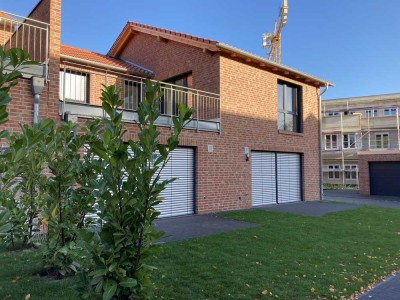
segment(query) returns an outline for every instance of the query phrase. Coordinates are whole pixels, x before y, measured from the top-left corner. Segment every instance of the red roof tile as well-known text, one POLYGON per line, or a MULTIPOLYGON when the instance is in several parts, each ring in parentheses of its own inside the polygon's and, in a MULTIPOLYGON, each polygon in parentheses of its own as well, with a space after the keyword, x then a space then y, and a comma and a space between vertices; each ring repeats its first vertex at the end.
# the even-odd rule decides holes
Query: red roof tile
POLYGON ((16 21, 16 19, 14 18, 2 11, 0 11, 0 18, 8 19, 9 20, 16 21))
POLYGON ((113 67, 121 68, 138 73, 148 75, 153 75, 153 72, 147 69, 133 63, 109 56, 101 54, 87 50, 74 47, 66 45, 61 45, 61 55, 63 55, 85 60, 106 65, 113 67))
POLYGON ((203 38, 174 31, 169 30, 162 28, 152 26, 139 23, 131 21, 127 23, 132 26, 141 27, 147 29, 153 30, 168 34, 173 35, 184 38, 203 43, 206 43, 212 45, 217 45, 218 41, 203 38))

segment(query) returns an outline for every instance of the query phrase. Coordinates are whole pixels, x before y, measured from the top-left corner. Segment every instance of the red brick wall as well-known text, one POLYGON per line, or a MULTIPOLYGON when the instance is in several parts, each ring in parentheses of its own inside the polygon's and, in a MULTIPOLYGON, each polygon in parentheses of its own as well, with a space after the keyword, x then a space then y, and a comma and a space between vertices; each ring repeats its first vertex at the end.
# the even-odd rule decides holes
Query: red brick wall
POLYGON ((134 36, 120 55, 122 59, 130 60, 155 72, 155 79, 162 81, 181 74, 192 72, 193 79, 192 86, 193 88, 215 93, 219 93, 219 54, 207 52, 205 54, 202 49, 173 41, 158 41, 156 36, 154 36, 142 33, 134 34, 134 36))
POLYGON ((400 151, 393 150, 393 151, 387 150, 389 151, 374 151, 358 152, 358 156, 359 178, 359 185, 360 193, 364 195, 370 195, 370 187, 369 162, 375 162, 396 161, 400 161, 400 151))
MULTIPOLYGON (((60 51, 60 35, 61 13, 61 0, 41 0, 28 17, 41 21, 50 23, 50 29, 49 36, 50 40, 49 47, 49 80, 44 89, 41 95, 40 104, 40 118, 52 118, 58 120, 60 119, 58 111, 59 79, 60 51)), ((5 128, 14 131, 19 129, 19 123, 33 123, 33 97, 31 79, 20 79, 18 85, 12 88, 11 92, 12 102, 8 107, 9 117, 9 122, 1 127, 1 130, 5 128)))
MULTIPOLYGON (((157 79, 163 80, 190 71, 193 75, 193 87, 219 93, 221 98, 221 134, 187 131, 182 134, 181 145, 196 147, 196 200, 198 213, 203 213, 251 207, 251 161, 245 161, 244 146, 253 150, 294 152, 303 154, 304 162, 304 200, 315 200, 320 198, 319 155, 319 123, 318 88, 293 81, 231 58, 209 53, 193 47, 170 41, 166 43, 146 34, 137 34, 123 51, 121 57, 135 62, 154 71, 157 79), (277 84, 278 78, 301 86, 303 94, 303 133, 297 134, 279 133, 277 129, 277 84), (214 153, 208 153, 207 147, 208 143, 214 145, 214 153), (220 67, 217 71, 214 66, 220 67)), ((161 130, 168 135, 169 129, 161 130)))

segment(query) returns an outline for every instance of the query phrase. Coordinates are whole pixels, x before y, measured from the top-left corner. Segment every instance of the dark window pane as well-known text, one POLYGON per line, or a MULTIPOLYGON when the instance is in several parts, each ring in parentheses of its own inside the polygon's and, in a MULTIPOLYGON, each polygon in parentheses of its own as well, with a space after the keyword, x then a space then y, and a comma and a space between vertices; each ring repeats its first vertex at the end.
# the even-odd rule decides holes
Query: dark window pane
POLYGON ((284 86, 282 84, 278 84, 278 108, 279 110, 283 110, 284 108, 284 90, 283 92, 284 86))
POLYGON ((285 120, 284 118, 285 114, 281 112, 279 112, 278 115, 278 130, 285 130, 285 120))
POLYGON ((287 87, 286 90, 286 112, 292 113, 293 111, 293 91, 291 87, 287 87))

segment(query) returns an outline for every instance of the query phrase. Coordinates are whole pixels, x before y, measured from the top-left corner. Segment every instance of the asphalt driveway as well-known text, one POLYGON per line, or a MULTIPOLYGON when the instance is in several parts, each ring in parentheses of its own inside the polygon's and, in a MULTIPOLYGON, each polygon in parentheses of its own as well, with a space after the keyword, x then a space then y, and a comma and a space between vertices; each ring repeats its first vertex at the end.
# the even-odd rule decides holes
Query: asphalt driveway
POLYGON ((333 201, 342 202, 360 205, 367 205, 384 207, 393 208, 400 208, 400 197, 371 195, 369 196, 364 195, 360 195, 358 190, 324 190, 324 201, 333 201))

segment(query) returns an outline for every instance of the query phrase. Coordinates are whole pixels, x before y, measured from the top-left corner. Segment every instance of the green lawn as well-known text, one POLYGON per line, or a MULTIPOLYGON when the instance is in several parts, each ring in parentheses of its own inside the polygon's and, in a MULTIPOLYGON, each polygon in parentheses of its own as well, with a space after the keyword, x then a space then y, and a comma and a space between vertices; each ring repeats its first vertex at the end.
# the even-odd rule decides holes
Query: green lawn
MULTIPOLYGON (((388 273, 398 268, 400 253, 400 210, 371 207, 362 208, 328 215, 323 217, 305 217, 296 215, 258 210, 237 212, 220 215, 224 217, 259 223, 258 227, 180 242, 170 243, 163 245, 163 254, 153 259, 149 263, 160 267, 153 274, 153 279, 157 287, 154 298, 160 299, 339 299, 343 296, 348 297, 388 273)), ((2 251, 0 255, 0 299, 23 299, 26 294, 31 294, 31 299, 74 299, 78 296, 68 288, 74 280, 52 281, 41 279, 33 274, 39 270, 31 260, 32 252, 8 253, 2 251)))

